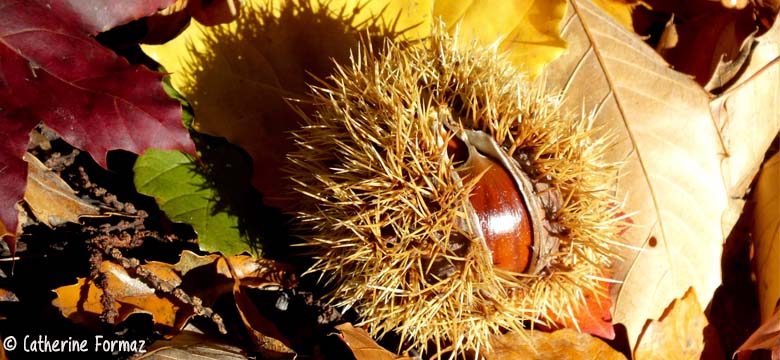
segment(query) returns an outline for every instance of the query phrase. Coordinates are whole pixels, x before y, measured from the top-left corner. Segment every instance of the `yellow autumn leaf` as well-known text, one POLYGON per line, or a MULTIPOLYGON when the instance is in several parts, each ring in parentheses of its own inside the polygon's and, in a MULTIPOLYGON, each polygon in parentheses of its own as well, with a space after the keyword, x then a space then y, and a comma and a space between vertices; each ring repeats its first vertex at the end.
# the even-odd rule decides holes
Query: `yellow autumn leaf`
POLYGON ((551 332, 537 331, 510 332, 493 338, 491 350, 484 354, 484 358, 488 360, 553 360, 578 359, 625 360, 626 357, 599 338, 568 328, 551 332))
POLYGON ((294 107, 306 115, 311 110, 306 102, 309 85, 326 78, 332 73, 335 63, 346 64, 359 47, 359 39, 369 33, 375 49, 380 49, 383 40, 413 40, 429 35, 435 18, 443 18, 451 32, 459 32, 461 42, 477 41, 486 45, 493 44, 524 69, 535 74, 564 51, 565 45, 559 35, 559 26, 565 10, 565 1, 492 1, 485 3, 448 1, 375 1, 335 0, 323 5, 319 1, 305 0, 272 1, 254 0, 245 2, 238 20, 226 25, 206 27, 193 22, 183 34, 164 45, 144 46, 144 51, 164 66, 171 74, 172 84, 188 99, 195 109, 194 128, 200 132, 223 137, 247 151, 252 158, 254 167, 253 185, 263 193, 266 204, 288 209, 292 200, 288 193, 291 186, 282 170, 286 162, 285 155, 292 147, 287 133, 300 125, 300 115, 294 107))
POLYGON ((514 1, 490 0, 488 1, 436 1, 433 10, 433 17, 443 19, 451 34, 459 30, 459 40, 464 43, 476 40, 483 45, 497 43, 499 51, 506 52, 513 63, 528 72, 532 77, 538 75, 544 66, 559 56, 567 46, 560 36, 560 24, 566 9, 566 1, 537 0, 514 1))
POLYGON ((632 14, 635 7, 644 3, 639 0, 593 0, 593 3, 615 19, 620 24, 630 31, 634 31, 632 14))
POLYGON ((699 359, 704 351, 704 328, 709 325, 693 288, 689 288, 682 298, 674 300, 659 319, 650 321, 646 324, 634 352, 634 360, 668 359, 682 360, 687 359, 699 359))

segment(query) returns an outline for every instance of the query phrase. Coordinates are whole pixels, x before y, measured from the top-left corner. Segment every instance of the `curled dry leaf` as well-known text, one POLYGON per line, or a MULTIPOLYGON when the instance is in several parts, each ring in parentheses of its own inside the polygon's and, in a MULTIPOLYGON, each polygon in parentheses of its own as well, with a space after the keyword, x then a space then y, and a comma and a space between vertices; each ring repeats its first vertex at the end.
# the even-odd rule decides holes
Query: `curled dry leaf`
POLYGON ((4 289, 0 288, 0 302, 18 302, 19 300, 16 294, 11 291, 4 289))
POLYGON ((662 56, 674 69, 693 76, 703 86, 708 83, 709 89, 714 89, 718 85, 727 83, 736 73, 749 54, 753 36, 759 29, 761 24, 755 19, 753 7, 735 6, 725 7, 718 2, 707 0, 676 1, 660 0, 647 0, 648 6, 660 17, 671 18, 662 38, 672 31, 677 41, 663 45, 662 56))
MULTIPOLYGON (((118 313, 117 322, 121 322, 134 313, 142 312, 151 314, 155 323, 159 325, 169 333, 174 332, 181 328, 193 313, 191 309, 181 308, 179 304, 155 293, 155 289, 151 288, 142 280, 131 277, 122 266, 105 260, 101 265, 99 270, 106 278, 107 285, 105 289, 114 297, 113 308, 118 313)), ((55 290, 57 297, 52 303, 66 317, 76 322, 94 326, 99 325, 99 318, 104 310, 101 300, 104 290, 98 287, 92 279, 79 278, 77 284, 61 287, 55 290)), ((152 271, 157 275, 174 281, 174 285, 178 286, 177 278, 170 269, 157 268, 152 271)))
POLYGON ((624 355, 611 347, 603 341, 595 337, 569 329, 563 329, 550 333, 539 331, 526 331, 522 333, 509 333, 495 338, 491 341, 492 350, 484 355, 486 360, 510 360, 525 359, 532 360, 585 359, 597 359, 620 360, 625 359, 624 355))
POLYGON ((156 341, 148 348, 146 353, 141 355, 136 359, 163 360, 177 359, 184 360, 194 359, 213 360, 246 360, 250 359, 249 355, 242 349, 234 344, 228 343, 222 338, 204 334, 190 325, 187 325, 181 332, 169 340, 160 340, 156 341))
MULTIPOLYGON (((113 306, 118 314, 117 323, 136 313, 150 313, 155 323, 168 335, 178 332, 194 314, 192 306, 184 305, 172 296, 165 296, 142 280, 129 274, 124 267, 109 261, 103 261, 99 271, 106 276, 106 288, 114 301, 113 306)), ((186 250, 182 255, 180 262, 174 265, 160 262, 153 262, 138 266, 153 274, 157 281, 171 288, 179 287, 188 291, 190 296, 196 296, 202 300, 203 306, 211 306, 223 295, 231 293, 234 282, 229 268, 223 257, 218 255, 199 256, 186 250)), ((77 322, 95 326, 104 310, 101 304, 102 289, 98 287, 93 279, 79 278, 76 284, 61 287, 55 290, 57 297, 52 303, 63 315, 77 322)), ((245 286, 258 288, 292 286, 296 282, 286 266, 264 259, 258 259, 247 256, 232 256, 230 260, 236 276, 246 282, 245 286)))
POLYGON ((761 317, 763 321, 767 321, 775 312, 780 296, 780 254, 780 154, 775 154, 764 165, 762 169, 752 196, 752 201, 755 205, 753 215, 752 231, 754 243, 754 253, 753 264, 756 277, 761 317))
MULTIPOLYGON (((748 62, 744 69, 730 87, 709 105, 727 151, 728 156, 723 159, 722 170, 724 182, 731 198, 738 199, 744 195, 761 166, 767 149, 780 128, 780 21, 775 21, 773 27, 765 34, 757 38, 748 62)), ((724 233, 728 233, 728 229, 724 228, 724 233)))
POLYGON ((28 152, 22 158, 28 163, 27 184, 25 190, 24 199, 37 219, 48 226, 57 226, 67 222, 78 223, 81 216, 94 216, 100 214, 100 209, 75 195, 75 191, 55 173, 49 169, 36 157, 28 152))
POLYGON ((670 306, 659 319, 648 322, 639 338, 638 343, 634 351, 634 360, 662 359, 699 359, 704 349, 704 339, 703 332, 708 323, 694 291, 691 287, 682 298, 674 300, 670 306))
POLYGON ((353 327, 349 322, 339 325, 335 328, 341 332, 337 336, 349 347, 357 360, 413 360, 413 358, 405 356, 398 356, 378 345, 368 334, 365 329, 353 327))
POLYGON ((710 112, 710 96, 687 76, 669 68, 664 60, 638 37, 613 21, 590 2, 582 0, 571 0, 562 31, 570 50, 545 69, 548 86, 562 89, 569 108, 574 112, 593 111, 595 124, 613 136, 614 144, 607 160, 622 162, 617 189, 618 197, 625 199, 624 207, 636 225, 624 235, 631 248, 621 250, 625 261, 615 268, 615 277, 624 281, 614 289, 614 321, 626 325, 629 340, 633 345, 647 319, 656 317, 680 294, 693 286, 703 303, 708 303, 721 280, 720 260, 724 238, 732 227, 742 207, 740 199, 745 190, 735 188, 732 179, 751 179, 750 170, 757 159, 747 156, 732 160, 728 155, 764 152, 779 127, 776 109, 763 104, 775 104, 779 95, 774 65, 744 87, 715 101, 729 102, 722 112, 710 112), (737 138, 731 137, 752 128, 749 136, 737 138), (739 93, 743 102, 734 101, 739 93))
POLYGON ((230 259, 222 257, 234 281, 232 291, 238 311, 243 323, 249 334, 254 346, 254 350, 258 352, 266 359, 291 359, 296 356, 295 352, 290 348, 290 343, 281 333, 274 324, 263 316, 258 310, 255 305, 247 295, 241 283, 241 277, 237 273, 230 259))
POLYGON ((751 353, 755 350, 767 350, 771 351, 773 360, 780 358, 780 311, 778 311, 764 322, 733 354, 740 360, 746 360, 751 359, 751 353))

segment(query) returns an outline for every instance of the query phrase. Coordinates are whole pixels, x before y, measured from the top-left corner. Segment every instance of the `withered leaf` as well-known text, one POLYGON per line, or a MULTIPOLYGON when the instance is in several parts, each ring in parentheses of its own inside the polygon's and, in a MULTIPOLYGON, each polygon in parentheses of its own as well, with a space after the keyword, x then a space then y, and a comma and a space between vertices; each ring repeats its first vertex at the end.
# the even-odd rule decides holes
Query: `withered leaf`
MULTIPOLYGON (((158 294, 142 280, 130 276, 122 266, 105 260, 101 265, 99 271, 105 275, 107 285, 105 290, 111 294, 114 300, 112 307, 118 314, 116 322, 121 322, 131 315, 139 312, 151 314, 155 323, 162 326, 168 332, 175 331, 183 327, 186 322, 193 313, 191 309, 182 308, 176 303, 158 294)), ((57 295, 52 304, 59 309, 62 314, 76 322, 92 326, 98 326, 100 316, 104 310, 101 300, 104 290, 98 287, 92 279, 79 278, 77 284, 64 286, 54 290, 57 295)), ((174 286, 179 286, 176 276, 165 270, 158 268, 151 271, 165 278, 172 278, 174 286)))
MULTIPOLYGON (((660 13, 666 14, 672 18, 672 23, 668 25, 666 29, 673 29, 677 38, 673 46, 665 48, 661 53, 664 58, 676 70, 693 76, 699 84, 704 85, 709 82, 720 62, 734 62, 741 57, 741 49, 749 50, 749 46, 745 47, 746 41, 750 41, 752 35, 758 28, 752 8, 729 9, 717 2, 706 0, 691 0, 682 2, 662 0, 648 0, 648 5, 660 13)), ((719 74, 724 83, 728 81, 723 74, 719 74)))
POLYGON ((723 179, 732 198, 742 198, 759 170, 767 149, 780 128, 780 57, 780 21, 775 21, 773 27, 763 35, 757 38, 747 64, 729 88, 710 103, 710 108, 726 147, 728 156, 723 159, 723 179))
POLYGON ((6 289, 0 288, 0 302, 18 302, 19 300, 15 293, 6 289))
POLYGON ((491 342, 492 350, 484 355, 487 360, 516 360, 525 359, 532 360, 585 359, 598 359, 621 360, 627 359, 623 354, 615 350, 603 341, 588 334, 578 332, 572 329, 563 329, 551 333, 540 331, 524 331, 520 333, 508 333, 494 338, 491 342))
MULTIPOLYGON (((151 287, 144 281, 129 274, 125 268, 110 261, 104 261, 99 269, 107 278, 107 289, 114 300, 113 308, 119 313, 116 322, 120 322, 135 313, 141 312, 151 314, 155 323, 168 335, 177 333, 194 314, 193 307, 184 305, 172 296, 167 296, 151 287)), ((159 262, 152 262, 139 266, 155 276, 155 281, 167 288, 179 287, 186 290, 190 296, 195 296, 201 299, 204 306, 211 307, 221 296, 232 293, 234 281, 223 256, 217 255, 199 256, 189 251, 184 251, 180 262, 175 265, 159 262)), ((76 284, 61 287, 54 290, 58 297, 52 302, 64 316, 81 323, 96 326, 104 309, 101 303, 102 290, 95 283, 94 279, 79 278, 76 284)), ((244 286, 257 288, 291 286, 295 283, 294 276, 286 271, 286 266, 269 260, 253 258, 249 256, 235 256, 230 258, 236 276, 247 281, 244 286)))
MULTIPOLYGON (((0 128, 4 138, 0 145, 0 220, 7 232, 15 234, 18 222, 15 204, 23 197, 26 184, 27 165, 22 159, 27 147, 30 131, 43 122, 69 143, 88 152, 100 165, 105 166, 108 150, 122 149, 138 153, 150 147, 182 150, 194 154, 194 145, 181 121, 181 106, 164 92, 161 81, 163 74, 150 71, 143 66, 133 65, 100 43, 91 36, 115 26, 150 14, 171 1, 37 1, 33 0, 15 1, 1 0, 0 5, 0 75, 0 128)), ((13 250, 15 242, 12 236, 6 240, 13 250)))
MULTIPOLYGON (((718 111, 710 111, 710 95, 686 75, 669 68, 666 62, 640 38, 614 22, 589 1, 572 0, 564 22, 563 35, 570 50, 548 66, 546 73, 548 87, 563 89, 567 108, 574 112, 595 112, 594 125, 601 130, 597 135, 610 134, 614 141, 606 160, 621 163, 616 190, 619 198, 625 199, 624 208, 636 225, 624 235, 625 242, 633 248, 618 249, 625 260, 616 266, 615 278, 623 281, 614 291, 614 322, 625 324, 630 342, 634 343, 647 319, 656 317, 678 296, 692 285, 703 303, 708 303, 721 280, 720 260, 724 238, 741 212, 744 190, 734 185, 752 177, 751 170, 779 128, 777 106, 756 105, 757 96, 764 104, 775 104, 779 95, 775 63, 747 86, 716 100, 729 103, 718 111), (758 88, 758 80, 767 82, 758 88)), ((778 46, 776 40, 767 40, 769 49, 778 46)), ((771 61, 761 56, 759 68, 771 61)))
POLYGON ((772 359, 777 360, 780 353, 780 311, 779 311, 769 318, 735 351, 735 355, 741 360, 745 360, 750 359, 751 351, 763 349, 772 351, 772 359))
POLYGON ((634 360, 663 359, 699 359, 704 349, 704 328, 709 324, 698 301, 694 289, 690 288, 681 299, 676 299, 658 320, 651 321, 646 325, 634 351, 634 360))
POLYGON ((402 356, 398 356, 378 345, 369 335, 364 329, 355 327, 349 323, 345 323, 335 327, 341 332, 337 336, 348 346, 355 356, 357 360, 414 360, 410 357, 402 356))
POLYGON ((24 198, 37 219, 48 226, 57 226, 67 222, 78 223, 81 216, 101 214, 99 208, 76 196, 76 192, 62 179, 55 173, 49 169, 36 157, 26 152, 23 158, 28 164, 27 181, 24 198))
POLYGON ((241 276, 236 273, 231 260, 223 257, 226 265, 233 278, 233 294, 238 312, 252 340, 255 349, 266 359, 291 359, 296 356, 295 352, 290 348, 290 343, 280 332, 273 323, 264 317, 258 310, 253 302, 247 295, 242 286, 241 276))
POLYGON ((148 348, 146 353, 141 355, 138 359, 160 360, 164 359, 169 360, 173 359, 182 360, 198 359, 209 360, 243 360, 250 359, 249 355, 242 349, 235 345, 228 343, 222 338, 207 335, 188 325, 181 332, 169 340, 160 340, 156 341, 148 348))

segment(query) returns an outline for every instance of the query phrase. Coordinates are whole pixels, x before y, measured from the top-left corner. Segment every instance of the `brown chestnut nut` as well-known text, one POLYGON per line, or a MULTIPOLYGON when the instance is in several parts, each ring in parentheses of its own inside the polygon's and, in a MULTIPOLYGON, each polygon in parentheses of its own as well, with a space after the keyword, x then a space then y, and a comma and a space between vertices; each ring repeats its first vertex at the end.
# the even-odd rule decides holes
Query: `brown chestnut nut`
POLYGON ((498 268, 514 272, 535 274, 539 272, 547 265, 549 255, 557 250, 557 239, 546 232, 543 225, 544 213, 540 201, 533 189, 532 183, 514 160, 505 153, 490 135, 478 130, 461 130, 457 137, 452 138, 448 146, 448 153, 454 154, 454 159, 461 162, 456 171, 465 181, 474 175, 479 177, 469 197, 471 208, 467 210, 473 229, 479 229, 479 237, 483 239, 493 258, 493 264, 498 268))

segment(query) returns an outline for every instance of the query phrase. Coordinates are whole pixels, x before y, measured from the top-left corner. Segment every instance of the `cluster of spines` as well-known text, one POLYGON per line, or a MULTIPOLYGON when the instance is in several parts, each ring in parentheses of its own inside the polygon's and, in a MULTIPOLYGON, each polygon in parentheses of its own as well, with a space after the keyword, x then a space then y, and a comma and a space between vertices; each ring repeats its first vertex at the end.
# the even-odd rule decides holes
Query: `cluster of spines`
POLYGON ((599 280, 612 259, 611 248, 618 237, 620 221, 611 190, 616 166, 600 161, 609 142, 595 139, 587 115, 581 119, 560 112, 560 97, 546 95, 543 87, 533 83, 491 49, 460 45, 440 30, 423 45, 388 44, 380 53, 367 48, 359 52, 350 67, 338 67, 335 75, 313 90, 317 112, 295 136, 300 149, 291 155, 293 179, 308 199, 303 201, 301 215, 316 233, 306 239, 317 251, 317 263, 310 269, 336 281, 333 299, 338 306, 357 309, 373 336, 395 331, 417 348, 427 348, 430 342, 440 354, 447 345, 453 354, 489 347, 489 338, 503 330, 517 330, 530 323, 549 325, 561 319, 572 319, 576 310, 584 305, 583 290, 597 293, 605 285, 599 280), (529 154, 538 181, 548 181, 563 194, 563 206, 554 214, 569 231, 549 268, 540 275, 522 275, 493 268, 489 251, 467 230, 455 226, 466 222, 465 208, 476 179, 463 183, 452 175, 455 164, 446 154, 447 135, 437 131, 436 123, 441 111, 447 111, 465 127, 487 131, 510 155, 529 154), (425 279, 431 254, 440 254, 460 263, 460 270, 454 275, 433 283, 425 279), (449 241, 456 232, 472 240, 468 253, 460 258, 448 253, 449 241))

